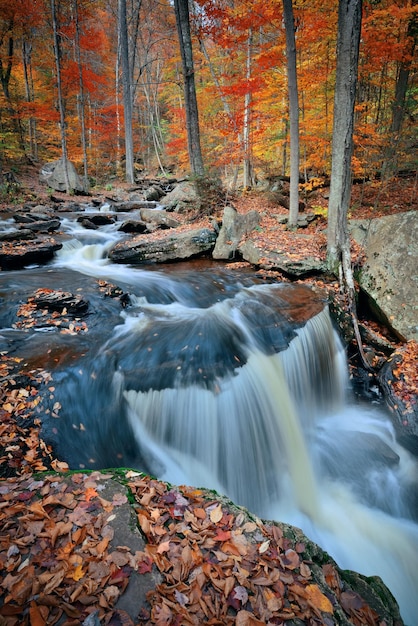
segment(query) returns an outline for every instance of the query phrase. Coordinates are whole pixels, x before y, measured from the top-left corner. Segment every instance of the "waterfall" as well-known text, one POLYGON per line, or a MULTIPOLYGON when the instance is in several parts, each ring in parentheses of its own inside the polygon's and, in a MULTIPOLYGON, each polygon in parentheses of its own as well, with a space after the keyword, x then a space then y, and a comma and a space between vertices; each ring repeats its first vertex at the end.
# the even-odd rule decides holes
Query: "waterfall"
POLYGON ((363 404, 352 399, 347 372, 347 360, 325 304, 308 288, 296 284, 258 284, 261 281, 221 269, 213 271, 172 270, 165 272, 112 265, 105 256, 110 239, 114 241, 115 231, 102 241, 90 239, 90 232, 82 246, 69 242, 54 265, 124 284, 130 291, 130 303, 97 353, 72 372, 64 372, 61 385, 67 385, 69 398, 60 400, 68 408, 70 431, 96 452, 99 446, 107 450, 120 429, 129 427, 135 447, 145 467, 163 481, 217 489, 262 518, 275 519, 298 526, 343 566, 367 575, 380 575, 399 602, 405 623, 414 626, 418 615, 418 575, 415 561, 418 551, 417 513, 411 505, 418 488, 418 461, 397 443, 391 424, 381 408, 363 404), (82 431, 71 431, 77 419, 84 424, 82 431))

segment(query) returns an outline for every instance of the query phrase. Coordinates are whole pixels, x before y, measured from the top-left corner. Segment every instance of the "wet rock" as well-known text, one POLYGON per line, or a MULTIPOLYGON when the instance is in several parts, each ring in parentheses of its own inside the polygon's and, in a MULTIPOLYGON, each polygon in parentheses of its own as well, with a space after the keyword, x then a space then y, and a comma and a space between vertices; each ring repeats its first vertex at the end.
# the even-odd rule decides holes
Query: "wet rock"
POLYGON ((92 214, 80 216, 77 218, 77 222, 82 223, 83 227, 89 228, 89 222, 92 228, 116 223, 113 217, 102 213, 97 214, 92 214))
POLYGON ((142 221, 138 220, 125 220, 118 229, 119 231, 127 233, 143 233, 148 232, 148 228, 146 223, 142 221))
POLYGON ((46 233, 53 232, 59 230, 61 224, 60 220, 56 219, 50 220, 43 220, 31 222, 26 224, 26 228, 34 232, 42 233, 46 233))
POLYGON ((78 316, 84 315, 88 308, 88 302, 81 297, 81 296, 59 290, 50 291, 46 290, 39 290, 34 296, 33 300, 38 309, 47 309, 50 311, 56 311, 61 312, 65 309, 68 314, 78 316))
POLYGON ((0 233, 0 241, 8 242, 13 241, 19 241, 32 240, 36 238, 36 236, 33 231, 25 228, 20 229, 2 233, 0 233))
MULTIPOLYGON (((386 403, 391 413, 398 440, 404 447, 411 451, 414 455, 418 456, 418 399, 416 394, 410 393, 402 393, 405 368, 403 361, 408 358, 408 343, 395 351, 382 368, 379 373, 379 381, 384 393, 386 403)), ((413 384, 413 380, 409 380, 409 385, 413 384)))
POLYGON ((62 244, 57 242, 51 238, 42 238, 40 237, 34 240, 26 242, 7 242, 3 241, 0 245, 0 269, 19 269, 32 264, 45 264, 53 258, 54 252, 62 247, 62 244))

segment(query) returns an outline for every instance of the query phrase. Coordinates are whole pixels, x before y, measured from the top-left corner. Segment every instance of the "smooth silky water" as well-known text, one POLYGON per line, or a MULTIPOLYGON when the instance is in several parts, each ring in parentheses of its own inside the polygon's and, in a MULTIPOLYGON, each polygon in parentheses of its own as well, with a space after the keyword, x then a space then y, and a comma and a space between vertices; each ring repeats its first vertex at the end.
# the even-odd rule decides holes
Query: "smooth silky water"
POLYGON ((71 368, 64 369, 55 376, 62 406, 58 444, 72 467, 120 465, 117 449, 128 448, 136 466, 174 484, 185 484, 216 489, 263 518, 283 521, 297 526, 334 557, 339 565, 369 575, 380 575, 398 600, 405 624, 418 625, 418 515, 414 508, 418 486, 418 462, 396 442, 392 426, 382 408, 357 401, 350 390, 345 353, 325 307, 309 289, 299 285, 263 284, 249 273, 230 272, 214 264, 205 270, 183 264, 157 271, 112 264, 106 258, 107 249, 120 237, 114 225, 91 233, 70 222, 65 225, 70 238, 50 267, 55 272, 62 268, 122 285, 130 294, 130 303, 101 340, 99 347, 71 368))

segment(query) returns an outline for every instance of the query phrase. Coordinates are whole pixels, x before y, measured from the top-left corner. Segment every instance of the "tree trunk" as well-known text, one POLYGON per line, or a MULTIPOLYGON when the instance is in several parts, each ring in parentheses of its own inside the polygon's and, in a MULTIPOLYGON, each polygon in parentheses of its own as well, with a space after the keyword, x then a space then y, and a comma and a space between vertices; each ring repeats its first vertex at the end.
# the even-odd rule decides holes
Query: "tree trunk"
POLYGON ((118 27, 122 72, 123 99, 124 115, 125 149, 125 169, 126 181, 130 183, 134 183, 134 155, 133 144, 132 121, 133 114, 132 91, 132 74, 129 61, 128 38, 126 8, 126 0, 118 0, 118 19, 119 29, 118 27))
POLYGON ((298 222, 299 202, 299 162, 300 158, 299 151, 299 109, 296 58, 295 26, 294 21, 292 0, 283 0, 283 6, 286 37, 287 72, 288 82, 289 109, 290 125, 290 187, 289 226, 296 227, 298 222))
POLYGON ((248 88, 245 96, 244 113, 243 136, 244 158, 244 168, 243 185, 244 189, 250 189, 252 186, 252 173, 251 150, 250 139, 251 117, 251 97, 250 84, 251 74, 252 52, 252 45, 253 37, 252 30, 250 30, 247 43, 247 55, 246 78, 248 88))
POLYGON ((410 42, 406 57, 400 64, 396 83, 394 101, 392 107, 392 119, 390 131, 389 144, 386 151, 385 160, 382 167, 382 180, 385 181, 395 174, 397 170, 397 150, 401 135, 402 124, 405 116, 406 101, 406 97, 414 54, 418 39, 418 19, 415 14, 411 19, 408 25, 407 38, 410 42))
POLYGON ((65 109, 61 79, 61 49, 56 7, 55 0, 51 0, 51 11, 53 31, 54 47, 55 60, 56 68, 57 88, 58 105, 60 117, 61 141, 65 184, 67 193, 71 193, 72 190, 70 186, 68 171, 68 158, 67 149, 66 130, 65 109))
MULTIPOLYGON (((26 99, 28 103, 34 102, 34 94, 31 59, 32 55, 32 44, 24 39, 22 41, 22 55, 24 72, 25 90, 26 99)), ((28 129, 30 152, 30 156, 36 161, 38 157, 38 153, 36 131, 36 118, 31 115, 28 122, 28 129)))
POLYGON ((331 180, 328 214, 327 253, 327 266, 340 280, 341 289, 346 293, 360 355, 365 368, 371 369, 364 355, 356 311, 355 288, 351 262, 350 240, 347 225, 347 215, 351 198, 352 173, 351 160, 353 149, 354 110, 357 80, 359 51, 362 15, 362 0, 339 0, 337 49, 337 62, 334 104, 331 180))
POLYGON ((74 0, 75 32, 75 54, 77 63, 79 78, 79 113, 81 128, 81 138, 83 157, 83 180, 84 190, 87 192, 89 188, 88 173, 87 147, 86 140, 85 108, 84 87, 83 72, 80 49, 80 29, 78 9, 78 0, 74 0))
POLYGON ((361 25, 362 0, 339 0, 339 11, 337 49, 337 64, 334 103, 331 180, 328 214, 327 255, 327 261, 329 269, 338 276, 343 254, 349 247, 349 241, 347 229, 347 216, 351 193, 351 161, 353 146, 354 109, 357 79, 359 48, 361 25))
MULTIPOLYGON (((18 140, 19 147, 25 155, 25 146, 21 124, 14 108, 10 92, 10 83, 13 65, 14 49, 14 40, 12 35, 9 36, 7 47, 7 62, 5 68, 0 57, 0 80, 7 105, 7 109, 12 122, 13 128, 18 140)), ((9 26, 13 29, 13 22, 11 22, 9 26)))
POLYGON ((204 168, 200 140, 200 133, 198 109, 195 86, 193 55, 190 25, 188 0, 174 0, 174 4, 177 28, 182 61, 184 84, 187 135, 189 160, 192 173, 198 176, 204 176, 204 168))

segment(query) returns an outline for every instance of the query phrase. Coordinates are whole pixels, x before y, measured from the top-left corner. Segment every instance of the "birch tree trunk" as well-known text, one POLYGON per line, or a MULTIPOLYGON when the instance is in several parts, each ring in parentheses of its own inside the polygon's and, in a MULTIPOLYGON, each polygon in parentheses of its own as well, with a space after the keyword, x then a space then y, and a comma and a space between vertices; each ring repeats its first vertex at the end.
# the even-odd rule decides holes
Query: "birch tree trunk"
POLYGON ((201 149, 199 119, 194 76, 194 67, 189 12, 188 0, 174 0, 174 4, 177 28, 182 61, 186 117, 186 121, 189 159, 191 170, 194 175, 200 176, 204 176, 204 170, 203 159, 201 149))
POLYGON ((290 183, 289 226, 296 227, 298 222, 299 204, 299 163, 300 159, 299 138, 299 106, 296 57, 296 52, 295 29, 292 0, 283 0, 283 5, 286 39, 287 74, 288 82, 289 113, 290 123, 290 183))
POLYGON ((132 75, 129 58, 127 20, 126 7, 126 0, 118 0, 118 23, 119 45, 121 58, 122 74, 123 101, 124 115, 125 153, 125 173, 126 181, 130 183, 134 183, 134 159, 132 123, 133 114, 132 91, 132 75))
POLYGON ((251 150, 250 140, 251 120, 251 98, 250 83, 251 75, 252 53, 253 34, 251 28, 250 30, 247 43, 247 54, 246 75, 246 79, 248 87, 245 97, 244 112, 243 137, 244 159, 243 185, 244 189, 248 189, 252 187, 252 173, 251 150))

